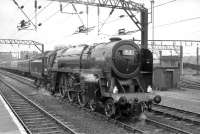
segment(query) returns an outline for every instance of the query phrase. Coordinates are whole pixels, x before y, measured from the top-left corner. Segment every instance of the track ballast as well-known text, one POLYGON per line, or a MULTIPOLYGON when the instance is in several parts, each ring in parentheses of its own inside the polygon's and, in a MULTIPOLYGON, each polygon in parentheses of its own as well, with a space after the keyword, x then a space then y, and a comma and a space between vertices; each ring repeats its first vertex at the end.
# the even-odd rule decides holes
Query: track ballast
POLYGON ((76 132, 51 115, 46 111, 36 104, 22 94, 13 87, 9 85, 5 82, 1 80, 0 83, 0 87, 1 91, 0 92, 4 99, 21 123, 27 132, 27 133, 32 134, 38 134, 36 133, 43 134, 65 134, 63 133, 70 134, 77 134, 76 132))

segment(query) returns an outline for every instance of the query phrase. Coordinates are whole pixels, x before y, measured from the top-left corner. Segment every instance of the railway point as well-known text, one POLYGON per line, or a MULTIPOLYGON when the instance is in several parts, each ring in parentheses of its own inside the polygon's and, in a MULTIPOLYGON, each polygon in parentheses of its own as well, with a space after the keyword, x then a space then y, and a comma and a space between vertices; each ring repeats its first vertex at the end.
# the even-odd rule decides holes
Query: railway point
POLYGON ((0 134, 27 134, 26 132, 20 123, 17 118, 7 104, 4 100, 2 96, 0 94, 0 134))
POLYGON ((196 113, 200 113, 200 90, 189 89, 187 88, 182 88, 181 90, 179 89, 175 89, 167 91, 156 91, 155 93, 160 95, 162 98, 162 100, 160 104, 161 105, 173 107, 178 109, 182 109, 188 111, 194 112, 196 113))

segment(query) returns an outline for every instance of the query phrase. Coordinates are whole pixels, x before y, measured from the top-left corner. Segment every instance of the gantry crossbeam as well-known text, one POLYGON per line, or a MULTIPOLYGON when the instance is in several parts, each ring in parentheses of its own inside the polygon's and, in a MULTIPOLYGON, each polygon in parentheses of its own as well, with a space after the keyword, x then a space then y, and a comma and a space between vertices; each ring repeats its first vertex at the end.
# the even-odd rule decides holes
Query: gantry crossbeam
POLYGON ((136 11, 143 10, 145 9, 143 5, 144 4, 140 4, 129 0, 48 0, 51 1, 55 1, 64 2, 77 4, 81 4, 93 6, 105 7, 110 8, 123 9, 128 10, 132 10, 136 11))
POLYGON ((38 50, 40 50, 43 54, 44 50, 44 45, 41 43, 35 41, 29 40, 24 40, 10 39, 0 39, 0 44, 10 44, 25 45, 32 45, 36 46, 38 50), (41 48, 37 47, 40 46, 41 46, 41 48))
POLYGON ((80 4, 92 6, 103 7, 112 8, 113 10, 116 9, 121 9, 125 11, 126 13, 134 23, 141 32, 141 47, 146 48, 148 48, 148 42, 147 44, 148 38, 148 9, 143 6, 145 5, 137 3, 130 0, 48 0, 50 1, 67 2, 67 3, 76 4, 80 4), (140 20, 135 16, 135 11, 137 11, 141 13, 140 20))

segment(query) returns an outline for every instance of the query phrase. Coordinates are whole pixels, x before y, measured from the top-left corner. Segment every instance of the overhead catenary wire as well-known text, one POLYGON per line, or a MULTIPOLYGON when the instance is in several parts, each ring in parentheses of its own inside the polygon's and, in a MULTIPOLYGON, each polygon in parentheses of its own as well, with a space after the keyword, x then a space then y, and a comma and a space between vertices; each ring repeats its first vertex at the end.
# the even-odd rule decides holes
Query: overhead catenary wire
POLYGON ((32 25, 36 28, 36 26, 31 20, 28 16, 21 8, 17 2, 16 0, 12 0, 17 7, 18 7, 25 17, 29 20, 32 25))
MULTIPOLYGON (((58 10, 49 16, 47 19, 43 20, 43 23, 46 23, 48 21, 58 13, 60 12, 60 9, 58 10)), ((69 4, 67 3, 63 8, 67 7, 69 4)), ((13 36, 17 35, 18 33, 17 31, 13 36)), ((24 32, 23 35, 25 34, 24 32)))
MULTIPOLYGON (((44 10, 45 12, 45 8, 46 10, 53 2, 54 1, 50 1, 47 5, 38 12, 37 15, 40 15, 44 10)), ((35 15, 30 19, 32 20, 37 16, 35 15)))
MULTIPOLYGON (((12 0, 14 3, 23 14, 28 20, 28 22, 30 22, 34 27, 35 29, 36 27, 36 25, 31 21, 33 20, 28 17, 28 16, 22 9, 19 5, 17 1, 16 0, 12 0)), ((10 35, 13 36, 18 35, 16 34, 20 31, 16 31, 18 32, 14 32, 14 33, 10 35)), ((26 2, 25 4, 26 6, 28 2, 26 2)), ((23 5, 23 7, 24 7, 24 6, 23 5)))
MULTIPOLYGON (((86 5, 86 9, 87 19, 87 27, 88 29, 89 23, 89 9, 88 5, 86 5)), ((88 34, 88 30, 87 29, 87 34, 88 34)))
POLYGON ((84 23, 79 14, 74 4, 72 2, 71 4, 72 6, 79 19, 82 24, 83 26, 84 24, 84 23))
POLYGON ((189 18, 176 21, 169 23, 164 24, 156 26, 155 28, 164 27, 164 26, 168 26, 181 23, 189 21, 191 21, 195 20, 200 19, 200 16, 197 17, 189 18))
POLYGON ((164 3, 158 4, 160 5, 155 5, 154 8, 163 6, 177 1, 178 0, 172 0, 164 3))
MULTIPOLYGON (((43 21, 43 23, 47 22, 48 21, 58 13, 60 12, 60 9, 58 10, 48 17, 48 18, 43 21)), ((64 8, 69 5, 68 3, 62 8, 64 8)))
POLYGON ((97 27, 98 27, 97 31, 98 29, 98 36, 99 34, 99 27, 100 15, 100 7, 98 5, 97 10, 98 23, 97 21, 98 25, 97 27))
MULTIPOLYGON (((54 2, 52 1, 50 2, 41 10, 37 13, 37 15, 41 14, 44 10, 45 12, 45 8, 46 9, 54 2)), ((28 22, 30 22, 36 17, 36 13, 31 19, 30 18, 28 22)), ((18 31, 14 33, 11 35, 13 36, 17 35, 19 31, 18 31)), ((35 6, 36 6, 36 5, 35 4, 35 6)), ((53 16, 52 15, 52 17, 53 17, 53 16)), ((49 17, 49 19, 50 19, 50 18, 49 17)), ((46 23, 46 20, 45 21, 46 23)))
MULTIPOLYGON (((98 34, 99 34, 101 30, 106 23, 107 21, 113 13, 115 8, 112 8, 108 16, 104 21, 98 30, 98 34)), ((99 23, 99 22, 98 21, 98 23, 99 23)))

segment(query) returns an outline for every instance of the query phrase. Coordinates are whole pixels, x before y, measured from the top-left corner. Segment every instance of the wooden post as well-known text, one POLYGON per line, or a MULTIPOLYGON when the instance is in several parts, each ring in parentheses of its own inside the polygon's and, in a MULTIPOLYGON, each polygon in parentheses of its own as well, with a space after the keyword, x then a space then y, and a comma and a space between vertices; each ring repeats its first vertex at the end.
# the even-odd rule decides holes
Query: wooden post
MULTIPOLYGON (((198 67, 199 63, 199 48, 197 44, 197 51, 196 49, 197 59, 196 57, 197 61, 197 67, 198 67)), ((197 75, 199 75, 199 71, 198 68, 197 69, 197 75)))
POLYGON ((180 76, 183 75, 183 46, 181 44, 180 49, 180 76))
POLYGON ((154 0, 151 0, 151 17, 152 21, 151 19, 152 23, 152 40, 153 40, 152 44, 154 45, 154 28, 155 30, 154 25, 154 0))
POLYGON ((44 66, 45 68, 44 63, 44 44, 41 44, 42 50, 42 76, 44 76, 44 66))
POLYGON ((161 62, 162 52, 160 49, 159 53, 160 59, 160 65, 161 67, 161 62))

